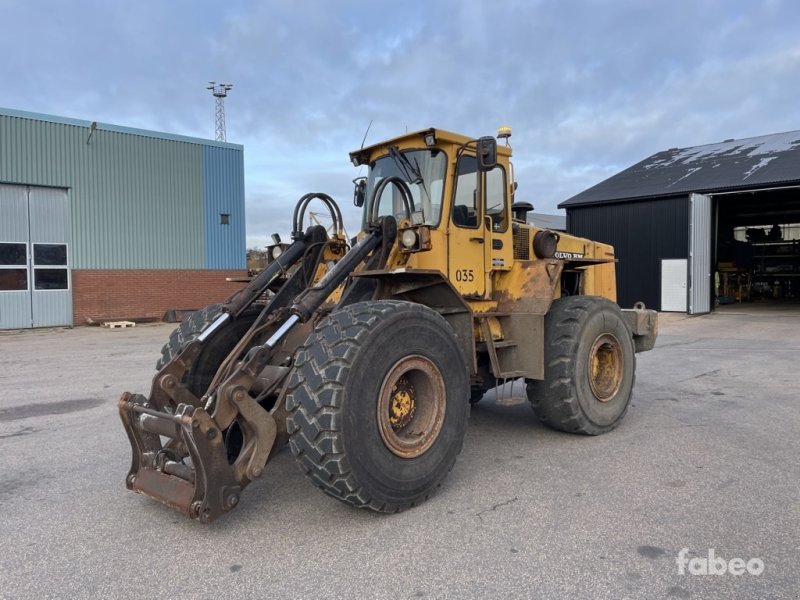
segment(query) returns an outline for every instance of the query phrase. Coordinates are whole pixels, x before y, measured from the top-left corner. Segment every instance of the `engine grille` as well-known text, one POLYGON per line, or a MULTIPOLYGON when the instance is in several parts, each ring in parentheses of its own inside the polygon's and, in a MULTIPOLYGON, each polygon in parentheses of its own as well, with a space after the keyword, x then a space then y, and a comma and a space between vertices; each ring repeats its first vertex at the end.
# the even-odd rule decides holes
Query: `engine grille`
POLYGON ((530 260, 530 249, 529 228, 515 227, 513 231, 513 253, 514 259, 525 260, 530 260))

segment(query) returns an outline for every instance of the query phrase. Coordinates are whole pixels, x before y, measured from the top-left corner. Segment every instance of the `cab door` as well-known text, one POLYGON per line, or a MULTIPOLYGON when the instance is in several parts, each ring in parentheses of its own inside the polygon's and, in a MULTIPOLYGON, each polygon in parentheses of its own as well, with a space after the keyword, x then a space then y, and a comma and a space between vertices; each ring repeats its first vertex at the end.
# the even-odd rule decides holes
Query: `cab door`
POLYGON ((451 282, 464 297, 475 299, 484 299, 487 294, 487 257, 490 257, 489 239, 484 214, 484 209, 476 192, 477 178, 477 162, 475 156, 463 155, 458 160, 450 213, 448 244, 448 276, 451 282))

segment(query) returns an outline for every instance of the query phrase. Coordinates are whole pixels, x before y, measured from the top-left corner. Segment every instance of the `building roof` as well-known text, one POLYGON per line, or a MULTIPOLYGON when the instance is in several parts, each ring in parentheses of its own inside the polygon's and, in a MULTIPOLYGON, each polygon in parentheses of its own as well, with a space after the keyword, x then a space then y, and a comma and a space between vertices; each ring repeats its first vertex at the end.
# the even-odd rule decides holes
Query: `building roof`
POLYGON ((660 152, 561 203, 559 208, 620 201, 683 195, 693 192, 704 193, 754 189, 800 183, 800 130, 680 149, 676 148, 660 152))
MULTIPOLYGON (((102 123, 94 122, 95 128, 99 130, 128 134, 160 139, 210 146, 229 148, 243 150, 243 145, 167 133, 102 123)), ((0 107, 0 116, 13 117, 38 121, 91 128, 93 122, 91 121, 12 109, 0 107)))
POLYGON ((562 231, 566 231, 566 215, 557 215, 534 212, 529 212, 527 215, 527 222, 541 228, 562 231))

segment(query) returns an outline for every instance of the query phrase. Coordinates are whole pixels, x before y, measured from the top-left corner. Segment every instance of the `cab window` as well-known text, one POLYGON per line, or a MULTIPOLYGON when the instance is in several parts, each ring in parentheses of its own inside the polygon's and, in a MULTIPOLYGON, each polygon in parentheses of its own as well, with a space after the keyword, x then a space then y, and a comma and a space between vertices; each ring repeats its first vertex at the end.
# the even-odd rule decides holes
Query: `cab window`
POLYGON ((479 224, 480 209, 477 205, 476 182, 476 160, 474 156, 463 155, 458 159, 456 181, 452 215, 452 221, 456 226, 470 228, 477 228, 479 224))
POLYGON ((487 209, 486 214, 491 217, 493 231, 500 232, 506 231, 508 226, 508 212, 506 200, 506 178, 505 171, 502 167, 498 165, 485 174, 486 190, 486 203, 487 209))
MULTIPOLYGON (((446 153, 438 149, 426 149, 424 150, 407 150, 387 155, 371 163, 367 180, 366 197, 371 198, 374 190, 385 177, 399 177, 406 183, 411 193, 415 211, 423 211, 423 220, 426 225, 435 226, 439 223, 447 161, 446 153)), ((392 185, 383 190, 381 197, 377 199, 379 216, 391 215, 398 219, 406 217, 401 195, 396 186, 392 185)), ((363 219, 366 224, 368 207, 365 202, 363 219)))

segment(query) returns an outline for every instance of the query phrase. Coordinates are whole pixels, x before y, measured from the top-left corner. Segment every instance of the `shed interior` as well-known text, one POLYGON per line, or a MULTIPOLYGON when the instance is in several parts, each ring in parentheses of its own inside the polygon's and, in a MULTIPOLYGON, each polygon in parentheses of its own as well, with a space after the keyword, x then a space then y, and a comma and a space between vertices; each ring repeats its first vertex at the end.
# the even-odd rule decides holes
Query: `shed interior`
POLYGON ((733 308, 754 310, 765 309, 781 309, 800 310, 800 188, 793 187, 728 194, 718 194, 714 196, 716 207, 716 242, 713 253, 715 306, 721 311, 733 308))

